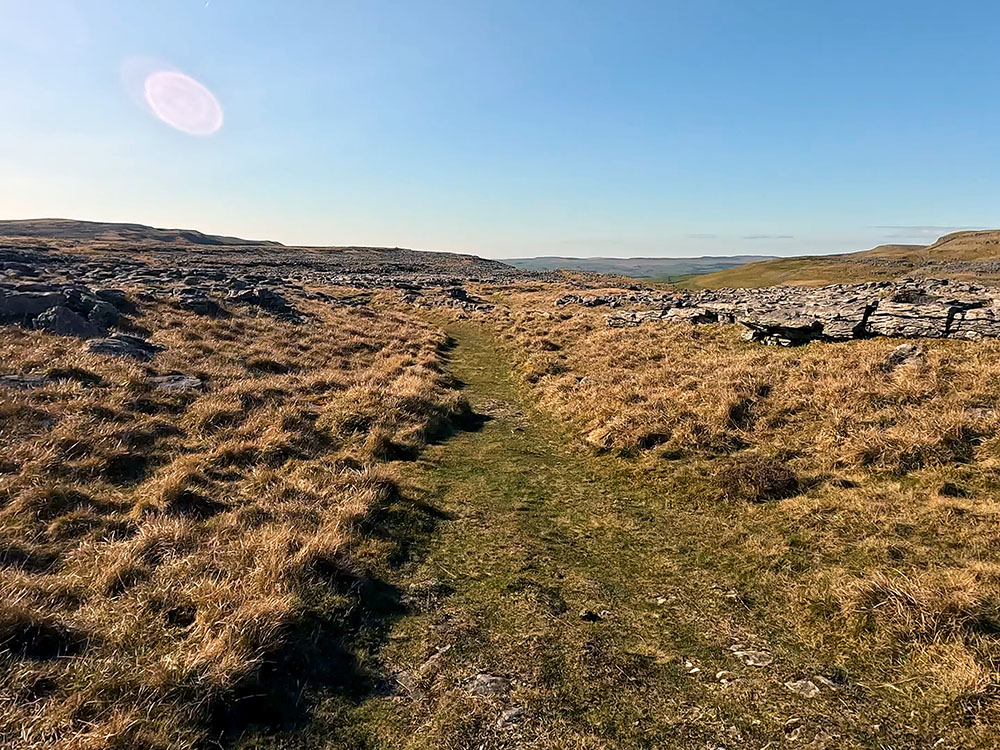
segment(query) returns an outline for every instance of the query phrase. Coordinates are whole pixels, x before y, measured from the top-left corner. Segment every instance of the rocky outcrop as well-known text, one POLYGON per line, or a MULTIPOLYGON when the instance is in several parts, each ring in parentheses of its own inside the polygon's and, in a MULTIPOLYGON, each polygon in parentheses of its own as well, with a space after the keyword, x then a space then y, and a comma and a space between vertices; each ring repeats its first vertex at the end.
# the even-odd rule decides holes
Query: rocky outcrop
POLYGON ((578 304, 589 307, 604 305, 621 309, 606 317, 610 327, 636 326, 652 321, 671 321, 699 324, 736 322, 746 327, 746 338, 769 344, 788 346, 815 341, 838 341, 879 336, 903 338, 1000 338, 1000 291, 970 283, 931 279, 897 281, 851 285, 836 285, 815 289, 780 287, 757 289, 730 289, 664 294, 654 293, 587 297, 568 295, 555 302, 559 306, 578 304))
POLYGON ((123 294, 119 297, 116 290, 96 290, 80 285, 60 285, 51 283, 21 282, 0 284, 0 323, 19 325, 60 335, 88 338, 104 335, 121 324, 123 315, 118 306, 128 306, 123 294))

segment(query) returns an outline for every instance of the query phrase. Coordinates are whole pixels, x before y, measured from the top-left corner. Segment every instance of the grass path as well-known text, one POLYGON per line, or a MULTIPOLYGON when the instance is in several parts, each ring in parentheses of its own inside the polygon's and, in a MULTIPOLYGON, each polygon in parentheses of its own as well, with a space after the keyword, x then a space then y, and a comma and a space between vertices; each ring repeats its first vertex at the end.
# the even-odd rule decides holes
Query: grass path
POLYGON ((386 575, 407 598, 410 613, 392 622, 385 642, 359 658, 384 675, 383 689, 353 703, 333 696, 319 702, 308 740, 287 741, 281 747, 466 748, 626 748, 929 747, 935 739, 928 729, 910 725, 882 695, 852 681, 808 699, 785 688, 785 682, 838 674, 829 644, 797 642, 782 623, 780 591, 753 595, 755 573, 732 547, 727 518, 671 499, 671 479, 623 459, 588 454, 561 427, 535 410, 511 377, 509 365, 489 335, 471 323, 449 329, 457 343, 450 363, 477 412, 489 417, 480 430, 456 434, 404 468, 406 494, 437 509, 444 517, 422 552, 386 575), (768 666, 750 666, 732 652, 734 647, 767 653, 768 666))

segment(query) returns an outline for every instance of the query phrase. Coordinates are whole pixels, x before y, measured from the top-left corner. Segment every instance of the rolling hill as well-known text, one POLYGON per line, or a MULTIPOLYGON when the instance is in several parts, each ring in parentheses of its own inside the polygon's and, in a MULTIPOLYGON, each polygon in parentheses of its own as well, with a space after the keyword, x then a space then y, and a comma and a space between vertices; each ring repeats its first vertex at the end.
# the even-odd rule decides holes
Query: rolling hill
POLYGON ((758 287, 778 285, 821 286, 830 284, 888 280, 909 276, 972 279, 1000 284, 1000 230, 957 232, 943 236, 931 245, 884 245, 865 251, 850 254, 776 259, 705 274, 686 280, 685 285, 691 288, 758 287))
POLYGON ((0 236, 30 238, 94 243, 99 242, 118 243, 127 242, 140 244, 153 243, 176 243, 209 246, 268 246, 281 247, 280 243, 269 241, 247 240, 234 237, 210 235, 194 230, 172 229, 161 229, 139 224, 83 221, 67 219, 0 220, 0 236))

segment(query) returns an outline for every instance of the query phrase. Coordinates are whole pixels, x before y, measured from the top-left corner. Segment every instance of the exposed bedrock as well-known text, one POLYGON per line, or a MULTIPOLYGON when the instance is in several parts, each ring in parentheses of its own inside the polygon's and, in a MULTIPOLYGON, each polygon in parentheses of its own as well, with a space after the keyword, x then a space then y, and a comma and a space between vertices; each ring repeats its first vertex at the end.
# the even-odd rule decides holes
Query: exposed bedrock
POLYGON ((747 329, 746 338, 765 343, 789 346, 815 341, 838 341, 879 336, 903 338, 1000 338, 1000 290, 969 283, 935 279, 905 279, 897 282, 877 282, 853 285, 836 285, 815 289, 780 287, 757 289, 728 289, 693 292, 647 293, 635 292, 599 297, 568 295, 557 301, 557 305, 607 306, 616 310, 607 316, 608 326, 629 327, 652 321, 679 321, 694 324, 739 323, 747 329))

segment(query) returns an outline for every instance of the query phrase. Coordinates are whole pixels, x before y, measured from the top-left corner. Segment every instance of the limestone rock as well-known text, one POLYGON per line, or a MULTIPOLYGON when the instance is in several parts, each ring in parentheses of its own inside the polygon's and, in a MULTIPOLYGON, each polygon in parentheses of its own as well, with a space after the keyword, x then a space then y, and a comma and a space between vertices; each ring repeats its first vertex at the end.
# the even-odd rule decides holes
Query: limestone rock
POLYGON ((88 351, 92 353, 123 357, 141 360, 149 360, 165 348, 140 337, 120 333, 116 333, 106 338, 92 340, 89 344, 88 351))
POLYGON ((58 335, 75 336, 82 338, 88 338, 99 335, 101 331, 97 326, 69 308, 61 305, 46 310, 37 316, 32 323, 34 328, 58 335))
POLYGON ((601 305, 617 308, 605 318, 608 327, 630 327, 652 323, 681 321, 696 325, 738 322, 748 329, 745 338, 762 343, 791 346, 817 341, 840 341, 878 336, 906 338, 1000 338, 1000 293, 990 288, 964 282, 929 279, 904 279, 899 281, 833 285, 817 289, 786 286, 756 289, 728 289, 676 292, 671 294, 634 292, 600 296, 566 295, 555 302, 558 306, 579 305, 590 307, 601 305))
POLYGON ((786 682, 785 685, 786 689, 803 697, 808 698, 814 698, 820 694, 820 689, 812 681, 805 679, 796 681, 786 682))
POLYGON ((733 652, 736 657, 741 659, 747 666, 766 667, 773 663, 773 656, 767 652, 755 650, 738 650, 733 652))
POLYGON ((66 298, 60 292, 37 292, 0 289, 0 322, 25 324, 49 309, 66 304, 66 298))
POLYGON ((506 678, 485 673, 480 673, 471 681, 470 688, 471 694, 486 697, 500 697, 508 693, 511 687, 510 681, 506 678))
POLYGON ((179 392, 196 391, 204 389, 204 381, 199 378, 193 376, 181 374, 168 374, 170 375, 156 376, 149 378, 149 382, 157 389, 161 390, 179 392))

